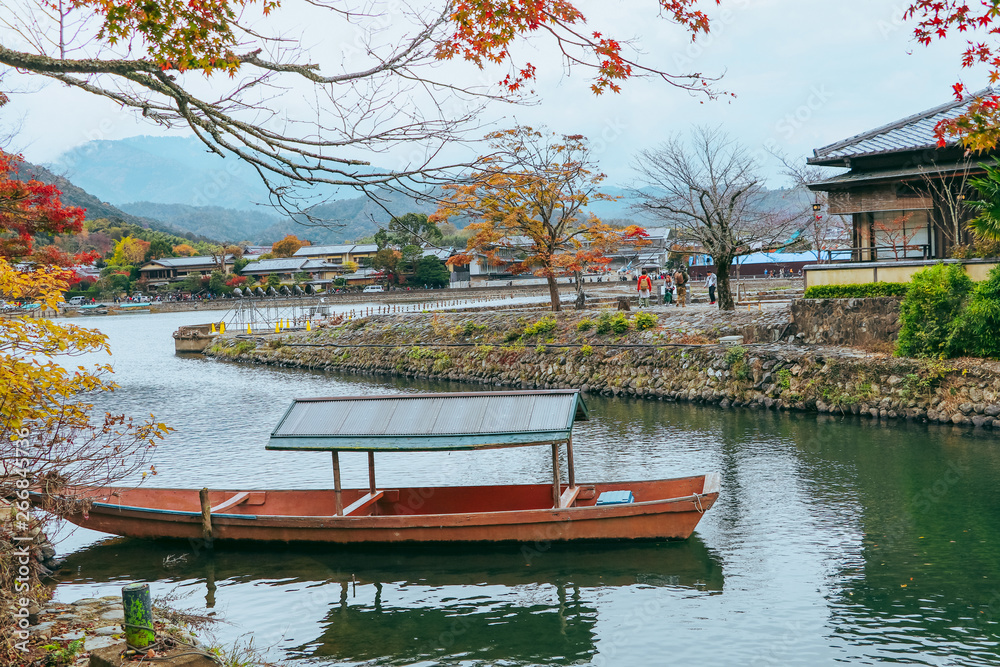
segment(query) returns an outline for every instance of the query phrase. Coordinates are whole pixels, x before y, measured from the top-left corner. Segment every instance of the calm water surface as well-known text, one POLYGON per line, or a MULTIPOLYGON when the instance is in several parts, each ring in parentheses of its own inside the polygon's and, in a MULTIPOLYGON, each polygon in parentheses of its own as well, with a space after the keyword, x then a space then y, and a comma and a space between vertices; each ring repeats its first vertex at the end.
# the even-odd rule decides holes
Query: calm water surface
MULTIPOLYGON (((906 423, 888 428, 872 421, 706 408, 590 397, 592 421, 576 426, 577 477, 582 480, 657 478, 720 470, 723 494, 688 542, 600 547, 509 546, 489 549, 424 549, 222 548, 212 554, 192 552, 186 544, 125 540, 78 529, 66 535, 60 549, 70 553, 55 595, 62 601, 115 593, 127 582, 148 581, 156 594, 176 590, 189 606, 211 607, 230 622, 213 630, 225 642, 249 633, 276 658, 304 665, 817 665, 848 664, 989 665, 1000 664, 1000 437, 906 423)), ((157 451, 154 486, 303 488, 332 486, 328 454, 263 451, 270 431, 292 397, 470 389, 470 385, 422 384, 229 364, 174 356, 170 331, 206 319, 202 313, 95 318, 87 321, 110 335, 120 390, 99 407, 139 415, 152 413, 177 429, 157 451)), ((378 456, 379 482, 387 486, 548 481, 547 449, 378 456)), ((345 484, 366 485, 365 455, 344 455, 345 484)))

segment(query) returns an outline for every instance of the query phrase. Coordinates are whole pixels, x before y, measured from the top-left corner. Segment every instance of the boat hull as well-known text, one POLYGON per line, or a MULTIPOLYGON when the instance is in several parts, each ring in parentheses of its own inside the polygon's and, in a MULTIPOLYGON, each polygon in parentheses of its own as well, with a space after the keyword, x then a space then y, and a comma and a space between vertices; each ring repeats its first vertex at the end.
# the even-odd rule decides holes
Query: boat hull
MULTIPOLYGON (((572 507, 545 507, 546 497, 551 498, 551 485, 407 488, 383 490, 381 498, 364 509, 361 515, 336 516, 332 491, 211 491, 210 504, 221 507, 246 495, 245 501, 210 516, 214 541, 310 542, 344 544, 387 543, 523 542, 545 543, 579 540, 652 540, 687 539, 719 495, 717 474, 668 480, 583 485, 572 507), (596 505, 601 492, 631 490, 636 501, 617 505, 596 505)), ((90 507, 67 518, 81 527, 128 537, 149 538, 198 539, 204 536, 197 490, 167 489, 105 489, 76 490, 75 495, 90 498, 90 507)), ((367 490, 343 490, 345 505, 363 498, 367 490)))

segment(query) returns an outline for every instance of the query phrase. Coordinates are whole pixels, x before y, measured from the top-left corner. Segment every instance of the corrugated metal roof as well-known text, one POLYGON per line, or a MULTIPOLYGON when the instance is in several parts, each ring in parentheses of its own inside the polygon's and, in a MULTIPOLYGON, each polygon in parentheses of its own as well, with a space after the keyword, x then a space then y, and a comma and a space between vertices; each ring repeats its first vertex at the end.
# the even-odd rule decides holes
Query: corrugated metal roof
POLYGON ((965 113, 969 106, 975 99, 994 94, 992 89, 988 88, 966 97, 928 110, 827 146, 814 150, 814 157, 807 161, 814 164, 854 157, 937 146, 937 139, 933 130, 940 121, 955 118, 965 113))
POLYGON ((589 414, 577 390, 553 390, 553 391, 427 394, 296 399, 272 433, 267 450, 354 450, 391 451, 453 450, 526 445, 565 441, 569 438, 574 420, 586 420, 589 414))

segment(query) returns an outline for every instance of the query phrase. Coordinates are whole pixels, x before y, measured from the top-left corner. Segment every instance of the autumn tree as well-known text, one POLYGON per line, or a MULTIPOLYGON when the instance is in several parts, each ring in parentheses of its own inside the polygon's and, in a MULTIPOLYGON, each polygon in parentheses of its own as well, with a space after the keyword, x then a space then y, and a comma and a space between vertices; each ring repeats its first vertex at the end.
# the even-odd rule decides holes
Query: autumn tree
MULTIPOLYGON (((21 180, 17 178, 17 170, 21 161, 19 157, 0 150, 0 256, 9 260, 25 258, 33 254, 36 235, 49 235, 81 232, 85 210, 77 207, 66 207, 62 205, 59 190, 54 186, 45 184, 33 179, 21 180)), ((73 262, 66 258, 60 258, 59 265, 68 265, 73 262)))
POLYGON ((172 250, 175 255, 182 256, 193 256, 197 255, 197 250, 193 247, 188 244, 179 244, 174 246, 172 250))
POLYGON ((702 247, 703 253, 712 256, 717 277, 719 309, 733 310, 735 306, 730 287, 729 272, 734 259, 743 255, 780 249, 787 246, 806 223, 803 210, 769 210, 763 200, 764 179, 757 163, 747 148, 719 129, 697 128, 686 141, 680 134, 657 147, 640 151, 633 165, 639 176, 639 186, 633 191, 640 209, 676 230, 681 243, 702 247))
MULTIPOLYGON (((45 528, 54 519, 78 508, 76 498, 83 486, 104 486, 134 479, 138 472, 147 466, 150 449, 170 429, 151 418, 145 421, 114 414, 94 415, 89 401, 94 392, 114 391, 110 365, 99 364, 88 366, 69 363, 73 357, 89 353, 110 351, 103 333, 44 318, 32 318, 16 312, 0 317, 0 498, 13 501, 0 518, 0 594, 7 600, 26 598, 40 601, 49 595, 39 579, 39 567, 34 559, 27 578, 15 569, 15 550, 26 544, 33 554, 32 530, 45 528), (29 490, 41 493, 40 498, 28 499, 29 490)), ((17 240, 4 248, 23 253, 31 250, 33 234, 55 225, 60 233, 77 229, 84 212, 59 205, 59 190, 40 189, 30 183, 0 188, 0 237, 17 240)), ((37 304, 46 308, 56 308, 74 275, 61 267, 36 265, 32 270, 17 269, 6 257, 0 256, 0 301, 37 304)), ((23 655, 18 644, 26 638, 13 622, 13 605, 0 605, 0 664, 21 664, 23 655)), ((12 158, 0 151, 0 159, 9 165, 12 158)))
POLYGON ((108 260, 108 265, 121 267, 130 266, 138 266, 144 261, 151 244, 141 239, 134 238, 131 236, 125 236, 116 244, 112 256, 108 260))
POLYGON ((272 245, 272 254, 276 257, 282 257, 284 258, 293 256, 304 244, 295 236, 290 234, 272 245))
MULTIPOLYGON (((190 3, 172 0, 154 3, 126 3, 103 0, 79 0, 55 5, 39 0, 5 4, 4 24, 9 28, 0 41, 0 63, 19 73, 48 77, 70 87, 105 99, 165 128, 187 127, 211 152, 249 162, 270 188, 273 203, 309 215, 309 208, 290 185, 319 184, 369 189, 422 186, 449 165, 433 163, 442 146, 474 129, 478 114, 487 103, 523 101, 536 77, 536 66, 515 57, 516 46, 532 38, 544 40, 575 71, 588 71, 593 93, 618 92, 629 77, 648 76, 700 96, 716 96, 712 79, 695 72, 669 72, 633 59, 634 45, 586 25, 586 17, 568 0, 511 3, 486 0, 433 3, 429 6, 375 6, 360 12, 343 0, 279 5, 278 0, 224 0, 190 3), (322 37, 342 31, 359 35, 362 43, 344 45, 348 52, 323 62, 287 36, 282 27, 289 19, 322 37), (388 172, 372 168, 363 156, 371 151, 410 143, 419 148, 407 164, 388 172), (268 106, 274 90, 296 90, 300 99, 315 100, 313 108, 283 118, 268 106), (446 60, 466 61, 471 68, 439 67, 446 60), (380 39, 391 19, 394 31, 391 39, 380 39)), ((661 0, 648 6, 653 21, 658 14, 692 38, 708 33, 711 24, 696 0, 661 0)))
POLYGON ((552 310, 561 310, 557 279, 560 275, 580 275, 589 265, 611 261, 607 254, 622 243, 642 243, 644 232, 635 226, 621 230, 612 228, 584 210, 590 201, 612 199, 597 190, 605 175, 595 172, 585 137, 578 135, 558 136, 523 126, 487 135, 493 152, 479 159, 477 169, 459 184, 445 186, 449 194, 433 217, 436 222, 460 215, 475 220, 467 227, 471 232, 465 251, 449 258, 448 265, 467 265, 482 255, 491 263, 504 266, 512 274, 532 273, 545 278, 548 284, 552 310))

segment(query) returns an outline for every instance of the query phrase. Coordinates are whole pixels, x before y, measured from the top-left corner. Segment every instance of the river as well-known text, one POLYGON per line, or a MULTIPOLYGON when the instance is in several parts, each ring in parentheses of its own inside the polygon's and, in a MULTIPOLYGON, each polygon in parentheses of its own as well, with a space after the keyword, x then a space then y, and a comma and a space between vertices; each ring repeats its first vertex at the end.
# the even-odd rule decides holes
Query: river
MULTIPOLYGON (((56 600, 116 594, 126 582, 149 581, 155 595, 172 591, 185 597, 180 606, 209 607, 227 620, 212 631, 224 643, 251 634, 270 657, 304 665, 822 665, 889 662, 926 665, 995 665, 1000 659, 1000 451, 995 436, 937 426, 693 406, 587 397, 592 419, 575 428, 577 479, 585 481, 671 477, 710 471, 722 472, 722 496, 687 542, 612 546, 380 549, 229 547, 195 553, 183 544, 118 539, 81 529, 65 532, 58 548, 67 558, 56 589, 56 600)), ((98 327, 110 337, 119 391, 98 401, 98 409, 157 417, 176 429, 157 449, 155 486, 301 488, 332 486, 328 454, 265 451, 268 434, 293 397, 471 389, 469 385, 412 382, 240 365, 174 355, 170 334, 178 325, 201 323, 204 313, 97 317, 81 323, 98 327)), ((548 480, 547 448, 469 453, 378 455, 379 482, 384 485, 486 484, 548 480)), ((365 456, 345 454, 345 484, 366 485, 365 456)))

